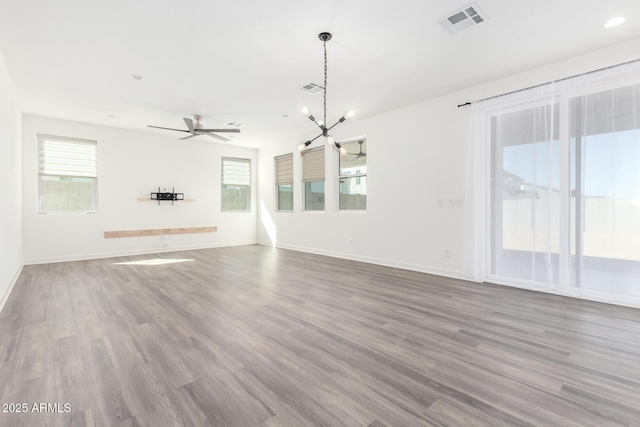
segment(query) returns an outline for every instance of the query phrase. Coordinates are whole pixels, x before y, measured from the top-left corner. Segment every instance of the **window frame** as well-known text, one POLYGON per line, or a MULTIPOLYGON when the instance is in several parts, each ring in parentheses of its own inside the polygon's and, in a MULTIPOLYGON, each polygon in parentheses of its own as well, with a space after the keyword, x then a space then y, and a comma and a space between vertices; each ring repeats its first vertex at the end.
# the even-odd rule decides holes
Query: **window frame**
POLYGON ((38 161, 37 166, 38 184, 38 197, 37 204, 38 214, 96 214, 99 212, 98 189, 98 144, 96 140, 85 139, 37 133, 37 153, 38 161), (43 148, 45 141, 88 146, 93 147, 95 177, 90 174, 83 175, 81 174, 76 175, 48 173, 41 172, 46 167, 46 163, 43 164, 44 159, 43 148), (46 210, 43 206, 43 198, 49 196, 43 195, 43 180, 46 177, 58 178, 59 181, 72 180, 76 178, 89 180, 92 185, 92 210, 46 210))
MULTIPOLYGON (((367 212, 368 186, 367 176, 368 174, 368 161, 365 159, 365 168, 366 172, 349 175, 342 174, 342 168, 341 164, 342 154, 338 151, 337 172, 337 203, 338 211, 343 213, 356 212, 367 212), (343 209, 340 202, 340 183, 343 178, 362 178, 365 177, 365 184, 367 188, 367 194, 365 194, 365 209, 343 209)), ((367 137, 359 137, 339 142, 343 147, 347 144, 356 143, 363 140, 366 145, 367 143, 367 137)), ((366 148, 364 152, 368 154, 366 148)))
POLYGON ((290 213, 294 212, 294 208, 295 204, 293 200, 293 196, 295 189, 294 181, 293 162, 293 152, 274 157, 274 177, 275 189, 274 196, 275 194, 275 199, 274 203, 276 212, 290 213), (278 164, 279 166, 278 160, 290 157, 291 163, 291 177, 290 182, 286 183, 279 183, 278 180, 279 173, 278 164), (290 185, 291 187, 292 198, 291 209, 282 209, 280 205, 280 186, 290 185))
POLYGON ((222 156, 220 164, 221 168, 220 173, 221 180, 220 185, 220 209, 222 213, 247 213, 251 212, 251 190, 252 172, 251 159, 247 158, 230 157, 222 156), (224 209, 223 194, 225 184, 226 185, 242 187, 247 187, 247 209, 224 209), (224 168, 225 161, 231 161, 244 163, 248 163, 248 184, 233 184, 225 183, 225 166, 224 168))
POLYGON ((302 184, 301 189, 302 195, 301 200, 302 204, 301 209, 304 212, 326 212, 326 154, 325 145, 309 149, 301 152, 301 172, 302 184), (305 180, 305 156, 315 152, 322 152, 323 176, 323 179, 314 181, 305 180), (315 182, 322 182, 324 186, 323 195, 322 209, 307 209, 306 204, 307 206, 307 183, 313 183, 315 182))

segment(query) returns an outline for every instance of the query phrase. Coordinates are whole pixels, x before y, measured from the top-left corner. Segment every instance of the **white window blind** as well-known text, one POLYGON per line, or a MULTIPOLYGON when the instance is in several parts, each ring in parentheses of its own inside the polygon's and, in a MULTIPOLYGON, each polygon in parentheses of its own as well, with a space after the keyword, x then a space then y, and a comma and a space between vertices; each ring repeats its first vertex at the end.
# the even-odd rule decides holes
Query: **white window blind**
POLYGON ((226 158, 222 160, 222 184, 229 185, 237 185, 250 186, 250 161, 247 159, 236 159, 226 158))
POLYGON ((281 156, 275 158, 276 164, 276 185, 284 185, 293 183, 293 154, 289 154, 281 156))
POLYGON ((306 151, 302 153, 303 171, 303 182, 311 182, 324 181, 325 177, 325 162, 324 147, 320 147, 322 148, 306 151))
POLYGON ((68 138, 64 139, 57 137, 43 135, 39 135, 39 174, 49 176, 60 176, 97 178, 96 142, 94 141, 72 139, 68 138))

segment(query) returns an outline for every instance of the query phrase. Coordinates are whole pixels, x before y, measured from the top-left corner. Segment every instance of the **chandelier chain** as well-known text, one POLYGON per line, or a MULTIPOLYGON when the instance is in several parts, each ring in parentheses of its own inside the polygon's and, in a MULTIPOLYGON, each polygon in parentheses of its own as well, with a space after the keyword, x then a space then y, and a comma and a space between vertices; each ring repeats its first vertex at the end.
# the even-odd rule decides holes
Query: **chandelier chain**
POLYGON ((327 57, 326 38, 323 42, 324 48, 324 118, 324 124, 326 127, 327 121, 326 117, 327 105, 327 57))

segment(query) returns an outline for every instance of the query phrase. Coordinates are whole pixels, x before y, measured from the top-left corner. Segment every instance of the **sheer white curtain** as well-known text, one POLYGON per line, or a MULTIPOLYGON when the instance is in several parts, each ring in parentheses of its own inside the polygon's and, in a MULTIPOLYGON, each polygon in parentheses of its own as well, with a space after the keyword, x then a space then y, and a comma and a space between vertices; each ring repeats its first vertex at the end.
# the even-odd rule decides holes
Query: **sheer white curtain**
POLYGON ((640 61, 638 61, 472 104, 472 134, 469 160, 467 189, 465 274, 472 279, 556 292, 631 305, 640 305, 640 61))

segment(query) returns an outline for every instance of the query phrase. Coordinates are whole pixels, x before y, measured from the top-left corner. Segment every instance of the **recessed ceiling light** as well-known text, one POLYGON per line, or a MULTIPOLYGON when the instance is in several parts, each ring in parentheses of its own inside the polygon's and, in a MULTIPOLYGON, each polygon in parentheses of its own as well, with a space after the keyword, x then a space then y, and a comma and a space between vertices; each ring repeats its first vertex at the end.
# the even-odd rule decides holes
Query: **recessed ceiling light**
POLYGON ((282 114, 282 117, 287 118, 288 116, 288 114, 284 113, 286 114, 282 114))
POLYGON ((609 28, 617 26, 623 23, 626 19, 625 17, 615 17, 607 22, 604 26, 606 27, 604 28, 609 28))
POLYGON ((138 80, 142 80, 143 77, 141 75, 137 74, 130 74, 132 78, 138 80))
POLYGON ((110 118, 115 118, 118 116, 110 114, 107 116, 110 118))

